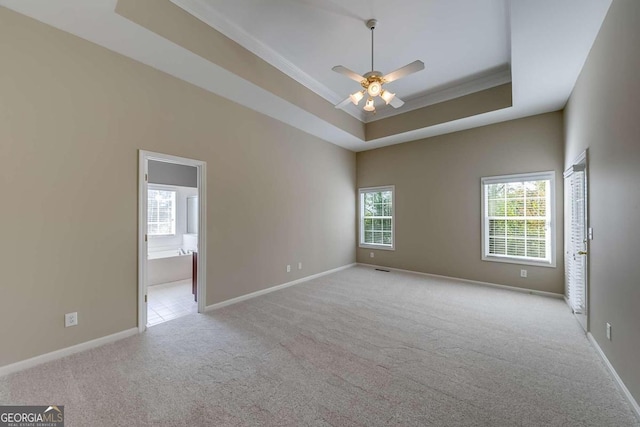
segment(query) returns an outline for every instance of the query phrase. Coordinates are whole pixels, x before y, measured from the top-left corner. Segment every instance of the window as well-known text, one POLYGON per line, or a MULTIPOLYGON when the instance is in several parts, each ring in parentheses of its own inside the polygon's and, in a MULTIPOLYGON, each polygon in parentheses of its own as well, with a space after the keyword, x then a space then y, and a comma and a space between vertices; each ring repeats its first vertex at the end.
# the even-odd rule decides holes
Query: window
POLYGON ((555 243, 554 206, 555 172, 542 172, 541 173, 523 174, 482 178, 482 210, 483 260, 508 262, 555 267, 555 243))
POLYGON ((393 250, 394 248, 394 186, 385 186, 387 187, 364 188, 359 190, 360 206, 360 247, 393 250))
POLYGON ((153 236, 160 236, 175 235, 176 221, 176 191, 148 188, 148 204, 147 209, 148 235, 153 236))

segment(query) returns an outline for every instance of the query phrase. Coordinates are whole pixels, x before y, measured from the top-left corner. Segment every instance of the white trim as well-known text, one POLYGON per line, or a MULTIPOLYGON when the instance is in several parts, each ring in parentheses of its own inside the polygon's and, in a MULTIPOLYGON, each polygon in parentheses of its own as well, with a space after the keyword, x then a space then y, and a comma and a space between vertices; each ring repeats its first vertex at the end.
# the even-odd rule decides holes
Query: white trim
POLYGON ((336 104, 343 100, 340 96, 303 71, 279 53, 221 14, 208 4, 200 0, 169 0, 174 4, 193 16, 229 38, 268 63, 330 102, 336 104))
POLYGON ((362 266, 396 271, 431 277, 458 281, 466 283, 509 290, 524 293, 560 299, 564 299, 564 295, 562 294, 517 287, 473 280, 435 274, 389 267, 363 263, 356 263, 362 266))
MULTIPOLYGON (((114 12, 118 0, 89 1, 85 0, 0 0, 3 6, 147 65, 298 129, 334 144, 356 152, 449 133, 544 113, 562 110, 609 7, 612 1, 585 2, 585 7, 573 11, 569 2, 545 2, 544 9, 556 12, 571 26, 580 42, 576 44, 558 43, 550 47, 548 43, 537 43, 535 37, 529 40, 525 23, 531 9, 538 7, 541 2, 510 2, 512 29, 512 51, 521 53, 510 60, 514 83, 514 106, 452 121, 366 141, 362 131, 356 136, 315 116, 304 109, 282 99, 257 85, 241 78, 227 70, 114 12), (558 61, 548 63, 539 59, 552 57, 569 59, 569 63, 558 61), (537 79, 527 78, 531 75, 538 75, 537 79), (73 9, 73 18, 69 13, 73 9)), ((550 28, 549 38, 561 39, 567 27, 561 23, 550 28)), ((538 12, 531 22, 544 22, 547 14, 538 12)))
POLYGON ((544 180, 548 180, 551 175, 555 180, 555 171, 551 170, 549 171, 520 173, 505 175, 482 177, 481 182, 485 185, 504 183, 517 182, 529 181, 544 180))
MULTIPOLYGON (((335 105, 347 98, 348 94, 341 95, 336 93, 327 86, 314 78, 278 52, 217 11, 205 1, 199 0, 169 0, 174 4, 227 37, 329 102, 335 105)), ((467 79, 461 83, 450 87, 440 88, 406 101, 402 108, 397 109, 389 107, 377 111, 375 115, 366 114, 362 109, 349 104, 342 110, 364 123, 367 123, 446 101, 495 87, 512 81, 510 64, 506 63, 488 75, 484 73, 474 78, 467 79)))
MULTIPOLYGON (((395 250, 395 247, 386 246, 381 244, 380 245, 372 244, 368 244, 361 243, 363 244, 359 244, 359 248, 364 249, 380 250, 393 251, 395 250)), ((392 234, 392 240, 393 238, 393 232, 392 234)))
POLYGON ((598 344, 596 340, 590 332, 588 332, 587 336, 590 342, 598 354, 613 377, 616 383, 629 403, 634 414, 640 419, 640 406, 617 373, 603 351, 598 344))
MULTIPOLYGON (((294 80, 334 105, 339 103, 349 95, 341 96, 305 72, 272 48, 252 35, 244 29, 221 14, 208 4, 200 0, 169 0, 174 4, 193 16, 224 35, 294 80)), ((350 108, 343 108, 344 111, 362 122, 366 120, 366 113, 354 106, 350 108)))
MULTIPOLYGON (((589 256, 591 245, 589 237, 589 202, 588 165, 588 147, 578 156, 570 167, 563 172, 565 193, 564 200, 564 241, 563 254, 565 258, 565 292, 568 296, 569 291, 568 268, 567 258, 569 255, 568 250, 572 232, 572 217, 571 212, 573 195, 573 191, 567 191, 567 186, 571 184, 568 180, 574 172, 584 172, 584 196, 585 200, 584 209, 584 221, 586 244, 586 252, 584 270, 584 309, 580 312, 575 312, 574 314, 579 323, 584 328, 585 332, 589 332, 590 328, 589 312, 590 308, 589 300, 590 296, 589 287, 589 256)), ((567 297, 567 304, 571 307, 571 302, 567 297)))
POLYGON ((199 210, 198 227, 198 251, 197 276, 198 285, 196 294, 198 299, 197 304, 199 313, 204 313, 206 308, 207 272, 207 195, 207 168, 206 162, 202 162, 198 168, 198 206, 199 210))
POLYGON ((361 248, 394 251, 395 249, 395 237, 396 233, 395 222, 395 185, 384 185, 386 186, 367 187, 359 188, 358 191, 358 246, 361 248), (369 243, 363 243, 364 228, 363 205, 362 201, 363 199, 363 193, 376 192, 381 192, 383 191, 391 191, 392 195, 391 232, 392 241, 390 246, 381 244, 369 243))
POLYGON ((485 75, 469 80, 457 85, 434 90, 418 97, 406 100, 404 105, 400 108, 386 108, 376 111, 376 115, 366 115, 365 123, 368 123, 429 106, 437 104, 492 88, 512 82, 510 66, 508 64, 500 69, 488 75, 485 75))
POLYGON ((205 312, 211 311, 234 304, 260 296, 266 294, 299 284, 324 276, 338 272, 352 267, 356 265, 356 263, 352 263, 343 266, 305 277, 289 282, 274 286, 224 301, 205 307, 205 312))
POLYGON ((506 175, 483 177, 480 178, 481 190, 481 257, 482 261, 509 263, 536 266, 550 268, 556 268, 557 262, 556 236, 557 232, 556 191, 556 171, 544 171, 542 172, 522 173, 506 175), (488 253, 489 243, 489 236, 488 232, 489 224, 489 219, 487 214, 486 186, 501 183, 532 181, 543 181, 550 180, 549 189, 549 206, 547 206, 549 217, 549 251, 550 257, 549 261, 545 260, 540 260, 504 255, 493 255, 488 253))
POLYGON ((197 178, 199 206, 198 245, 198 263, 197 274, 198 285, 197 290, 198 312, 203 313, 206 308, 206 259, 207 245, 206 233, 207 227, 206 202, 206 162, 202 161, 149 151, 139 150, 139 196, 138 205, 139 209, 138 220, 138 330, 143 333, 146 329, 147 313, 145 300, 147 277, 147 262, 148 250, 145 238, 146 231, 147 195, 147 183, 144 176, 148 174, 148 161, 152 160, 197 167, 197 178))
POLYGON ((99 338, 37 356, 24 360, 0 367, 0 377, 20 371, 45 363, 55 360, 80 352, 94 348, 136 335, 138 332, 138 328, 131 328, 126 330, 99 338))
POLYGON ((566 179, 570 177, 574 172, 586 171, 586 165, 583 160, 583 164, 575 164, 570 167, 566 170, 564 171, 563 176, 566 179))
POLYGON ((138 332, 142 333, 146 330, 147 316, 147 311, 145 301, 146 292, 147 274, 148 246, 145 237, 147 230, 147 213, 148 187, 147 183, 148 175, 148 160, 143 151, 139 151, 138 202, 138 301, 137 305, 138 315, 138 332))
POLYGON ((550 268, 555 268, 556 265, 546 261, 538 262, 534 260, 526 259, 521 259, 515 256, 502 256, 490 255, 486 255, 482 257, 482 261, 496 262, 516 264, 550 268))

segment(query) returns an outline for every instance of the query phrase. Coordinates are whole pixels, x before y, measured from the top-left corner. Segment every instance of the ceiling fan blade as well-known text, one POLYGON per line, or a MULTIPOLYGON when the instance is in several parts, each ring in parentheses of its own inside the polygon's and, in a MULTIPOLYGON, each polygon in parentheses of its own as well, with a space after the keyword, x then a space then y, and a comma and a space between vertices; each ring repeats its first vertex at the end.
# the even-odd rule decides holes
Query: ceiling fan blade
POLYGON ((383 80, 387 83, 394 81, 413 73, 423 70, 425 66, 423 62, 419 60, 417 60, 388 74, 383 76, 383 80))
POLYGON ((388 104, 395 108, 399 108, 403 106, 404 105, 404 101, 403 101, 399 98, 396 95, 388 104))
POLYGON ((339 65, 332 67, 332 70, 338 73, 342 74, 351 79, 358 82, 359 83, 366 79, 364 77, 349 69, 343 66, 339 65))
POLYGON ((344 109, 351 101, 350 97, 347 97, 346 99, 335 105, 335 108, 338 109, 344 109))

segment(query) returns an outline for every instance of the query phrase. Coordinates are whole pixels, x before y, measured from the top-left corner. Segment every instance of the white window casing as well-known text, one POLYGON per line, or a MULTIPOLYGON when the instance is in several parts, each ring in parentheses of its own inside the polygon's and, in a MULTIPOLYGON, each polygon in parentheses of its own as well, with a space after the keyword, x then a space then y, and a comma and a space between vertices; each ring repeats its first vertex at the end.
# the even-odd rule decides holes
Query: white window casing
POLYGON ((359 247, 364 248, 390 250, 395 250, 395 188, 392 184, 391 186, 371 187, 359 189, 359 247))
POLYGON ((486 177, 481 178, 482 219, 482 260, 551 267, 556 267, 555 180, 555 171, 486 177))

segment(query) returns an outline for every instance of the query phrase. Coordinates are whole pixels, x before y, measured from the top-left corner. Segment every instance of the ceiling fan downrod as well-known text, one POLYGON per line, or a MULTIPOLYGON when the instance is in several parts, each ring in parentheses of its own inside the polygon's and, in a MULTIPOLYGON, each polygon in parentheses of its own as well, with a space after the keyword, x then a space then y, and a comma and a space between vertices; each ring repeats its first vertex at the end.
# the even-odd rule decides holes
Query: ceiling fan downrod
POLYGON ((377 24, 377 20, 375 19, 371 19, 366 22, 366 26, 371 30, 371 70, 373 73, 374 69, 374 31, 377 24))
POLYGON ((413 62, 385 75, 374 69, 374 30, 377 24, 377 19, 370 19, 365 22, 367 28, 371 29, 371 71, 361 75, 341 65, 334 66, 332 70, 345 76, 359 83, 363 89, 352 94, 342 102, 336 104, 335 108, 343 108, 350 102, 356 105, 368 95, 365 105, 363 109, 369 112, 375 112, 375 98, 378 97, 382 98, 386 104, 390 104, 394 108, 400 108, 405 102, 398 98, 393 93, 382 88, 385 83, 389 83, 413 73, 424 69, 424 63, 419 60, 413 62))

